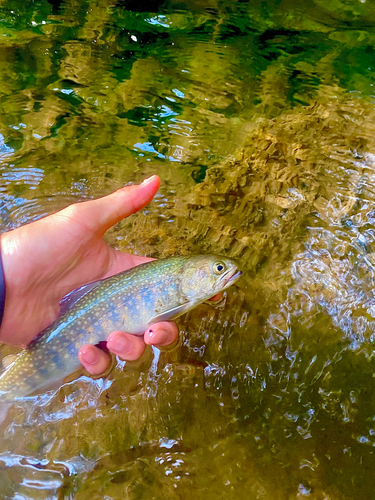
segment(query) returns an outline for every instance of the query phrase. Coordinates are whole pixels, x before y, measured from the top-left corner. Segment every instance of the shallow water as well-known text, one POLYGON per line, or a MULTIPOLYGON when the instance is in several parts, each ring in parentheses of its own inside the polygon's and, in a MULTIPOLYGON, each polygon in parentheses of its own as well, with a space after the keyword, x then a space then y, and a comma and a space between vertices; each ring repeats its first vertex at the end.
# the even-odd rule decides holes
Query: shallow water
POLYGON ((0 497, 6 499, 255 499, 374 499, 372 473, 375 466, 374 328, 375 324, 375 211, 374 6, 368 2, 341 1, 273 2, 109 2, 43 1, 28 3, 5 0, 0 5, 0 213, 2 230, 8 230, 53 212, 73 202, 100 196, 129 182, 137 182, 155 172, 163 179, 161 189, 149 207, 110 230, 107 240, 117 248, 156 257, 207 250, 237 258, 246 273, 219 308, 204 305, 180 319, 181 341, 173 349, 149 349, 139 362, 120 363, 108 379, 81 379, 62 387, 58 394, 46 393, 12 408, 0 442, 0 497))

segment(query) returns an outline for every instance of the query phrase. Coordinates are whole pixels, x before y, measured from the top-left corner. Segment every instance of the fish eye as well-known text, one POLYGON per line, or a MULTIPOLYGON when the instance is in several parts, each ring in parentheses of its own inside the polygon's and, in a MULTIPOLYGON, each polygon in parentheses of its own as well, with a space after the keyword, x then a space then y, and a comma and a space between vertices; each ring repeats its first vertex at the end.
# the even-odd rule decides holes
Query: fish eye
POLYGON ((213 264, 213 272, 216 274, 221 274, 226 270, 226 266, 225 266, 224 262, 220 261, 218 261, 213 264))

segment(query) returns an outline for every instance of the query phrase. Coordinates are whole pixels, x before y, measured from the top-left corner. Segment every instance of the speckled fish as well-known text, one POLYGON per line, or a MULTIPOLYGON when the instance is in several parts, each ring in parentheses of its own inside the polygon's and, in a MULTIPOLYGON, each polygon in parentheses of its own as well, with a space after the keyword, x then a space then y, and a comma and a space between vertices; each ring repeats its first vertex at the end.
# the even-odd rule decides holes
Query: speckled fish
POLYGON ((209 255, 187 257, 175 257, 148 262, 95 283, 84 296, 68 306, 67 310, 51 325, 41 332, 5 371, 0 376, 0 402, 9 402, 44 390, 61 381, 79 368, 78 351, 86 343, 96 344, 105 340, 112 331, 121 330, 136 335, 142 335, 148 326, 156 322, 175 319, 233 284, 241 274, 232 260, 209 255))

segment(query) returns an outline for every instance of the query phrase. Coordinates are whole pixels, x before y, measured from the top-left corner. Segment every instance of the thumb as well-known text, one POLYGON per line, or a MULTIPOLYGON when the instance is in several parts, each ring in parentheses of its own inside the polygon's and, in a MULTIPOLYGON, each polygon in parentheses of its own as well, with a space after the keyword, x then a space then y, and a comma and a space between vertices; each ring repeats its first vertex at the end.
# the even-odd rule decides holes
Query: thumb
POLYGON ((160 178, 156 175, 146 179, 139 185, 127 186, 116 191, 104 197, 79 204, 79 215, 84 219, 86 224, 91 226, 97 232, 103 234, 112 226, 118 222, 141 209, 151 201, 156 193, 160 185, 160 178))

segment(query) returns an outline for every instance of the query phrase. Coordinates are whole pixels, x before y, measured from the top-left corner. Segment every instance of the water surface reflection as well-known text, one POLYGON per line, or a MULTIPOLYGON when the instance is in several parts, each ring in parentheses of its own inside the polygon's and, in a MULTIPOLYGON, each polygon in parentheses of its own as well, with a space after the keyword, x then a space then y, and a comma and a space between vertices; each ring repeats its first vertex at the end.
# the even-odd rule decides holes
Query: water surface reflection
MULTIPOLYGON (((192 1, 177 5, 91 1, 80 3, 70 1, 21 4, 8 0, 1 5, 0 84, 0 213, 2 230, 8 230, 55 211, 71 203, 96 197, 155 172, 162 176, 162 188, 151 205, 109 232, 106 239, 117 248, 157 257, 190 252, 215 252, 238 258, 246 274, 217 309, 204 305, 180 320, 181 340, 173 349, 147 351, 139 362, 118 364, 109 378, 92 381, 84 376, 60 390, 23 401, 11 408, 0 442, 0 486, 4 498, 56 499, 121 498, 287 499, 291 498, 342 499, 373 498, 372 481, 375 407, 373 343, 374 301, 375 143, 373 89, 373 5, 338 1, 323 5, 315 1, 298 4, 228 2, 205 5, 192 1)), ((15 350, 2 346, 1 355, 15 350)))

